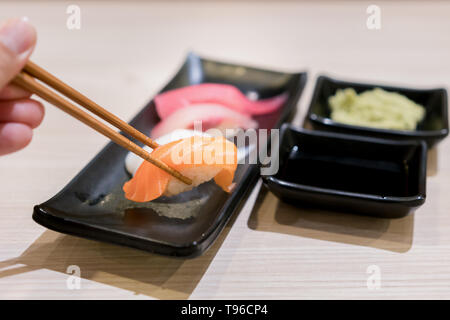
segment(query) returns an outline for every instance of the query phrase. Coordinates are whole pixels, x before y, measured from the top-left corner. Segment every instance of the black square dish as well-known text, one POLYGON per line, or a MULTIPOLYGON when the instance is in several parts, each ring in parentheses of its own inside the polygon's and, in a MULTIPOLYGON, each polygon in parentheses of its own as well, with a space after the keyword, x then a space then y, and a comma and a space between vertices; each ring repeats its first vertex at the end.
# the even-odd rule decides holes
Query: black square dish
POLYGON ((448 118, 447 93, 445 89, 431 89, 427 90, 396 87, 372 84, 367 84, 337 80, 326 76, 320 76, 317 80, 313 95, 305 121, 309 121, 314 129, 334 132, 360 135, 399 140, 425 140, 430 148, 432 146, 447 136, 449 131, 448 118), (345 124, 333 121, 330 117, 330 109, 328 101, 329 97, 335 94, 338 89, 352 88, 358 93, 379 87, 387 91, 400 93, 417 103, 425 107, 426 111, 425 117, 418 125, 416 130, 410 131, 381 129, 358 126, 345 124))
POLYGON ((388 218, 395 218, 405 216, 424 203, 426 194, 426 155, 427 147, 424 141, 398 141, 331 133, 296 128, 283 124, 281 131, 279 171, 273 176, 263 176, 263 181, 273 193, 282 199, 301 205, 313 205, 334 210, 343 211, 388 218))
MULTIPOLYGON (((52 198, 34 208, 33 219, 40 224, 54 230, 83 237, 120 244, 166 255, 193 257, 200 254, 210 246, 252 187, 252 181, 258 177, 259 172, 256 164, 240 164, 235 174, 236 188, 228 195, 212 182, 206 183, 192 190, 170 198, 163 197, 147 203, 137 203, 125 199, 121 186, 131 177, 126 173, 124 162, 128 151, 111 142, 62 190, 52 198), (191 214, 187 219, 169 218, 161 212, 170 213, 182 212, 191 214)), ((173 79, 164 87, 163 91, 198 83, 211 82, 233 84, 245 93, 254 92, 261 98, 272 96, 284 92, 288 92, 288 100, 281 108, 269 114, 254 117, 260 128, 277 128, 292 116, 306 81, 306 73, 285 73, 214 61, 202 58, 194 54, 190 54, 173 79)), ((152 100, 131 121, 132 126, 145 133, 149 132, 159 120, 152 100)))

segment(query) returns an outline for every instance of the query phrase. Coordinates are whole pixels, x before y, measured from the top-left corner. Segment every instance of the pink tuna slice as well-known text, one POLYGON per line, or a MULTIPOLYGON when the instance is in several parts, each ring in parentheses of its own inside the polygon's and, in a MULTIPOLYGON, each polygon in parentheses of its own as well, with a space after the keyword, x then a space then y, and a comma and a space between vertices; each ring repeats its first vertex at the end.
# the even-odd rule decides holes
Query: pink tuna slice
POLYGON ((287 100, 288 94, 284 93, 274 97, 257 101, 253 101, 249 99, 238 89, 232 85, 208 83, 193 85, 172 90, 157 95, 154 99, 157 112, 160 118, 164 119, 177 110, 188 106, 192 104, 201 103, 210 103, 219 104, 244 114, 255 115, 270 113, 281 107, 287 100))
POLYGON ((195 121, 201 121, 203 130, 213 127, 221 123, 227 123, 228 127, 242 128, 243 129, 257 128, 258 124, 248 116, 225 107, 221 105, 213 104, 199 104, 195 105, 192 105, 187 108, 182 108, 175 111, 167 117, 159 122, 151 131, 151 137, 154 139, 169 133, 176 129, 192 129, 195 121))

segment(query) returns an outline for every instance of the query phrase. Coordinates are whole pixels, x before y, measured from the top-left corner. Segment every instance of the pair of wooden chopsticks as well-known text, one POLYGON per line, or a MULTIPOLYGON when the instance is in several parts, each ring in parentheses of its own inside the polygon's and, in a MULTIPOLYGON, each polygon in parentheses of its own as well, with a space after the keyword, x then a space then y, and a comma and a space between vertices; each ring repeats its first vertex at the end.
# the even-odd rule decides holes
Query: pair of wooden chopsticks
POLYGON ((45 86, 36 81, 35 78, 41 81, 111 124, 141 142, 153 148, 159 147, 157 143, 116 116, 95 103, 85 96, 60 80, 29 60, 24 68, 11 82, 33 93, 89 126, 93 129, 104 135, 119 145, 134 153, 145 160, 148 161, 183 182, 190 185, 192 181, 160 160, 153 157, 143 149, 122 135, 68 101, 45 86))

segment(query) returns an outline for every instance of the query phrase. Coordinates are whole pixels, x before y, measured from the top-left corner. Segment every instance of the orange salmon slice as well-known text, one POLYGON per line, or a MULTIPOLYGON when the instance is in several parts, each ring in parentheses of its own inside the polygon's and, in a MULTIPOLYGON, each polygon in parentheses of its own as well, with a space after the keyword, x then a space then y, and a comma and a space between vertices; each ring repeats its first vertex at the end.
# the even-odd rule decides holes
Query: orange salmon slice
POLYGON ((151 201, 163 195, 173 195, 180 192, 187 191, 200 184, 211 179, 207 174, 215 173, 214 178, 215 183, 225 191, 230 193, 233 183, 234 174, 237 167, 237 149, 235 145, 223 137, 208 137, 194 136, 166 144, 158 147, 151 152, 152 156, 160 160, 193 180, 193 186, 185 185, 164 171, 147 161, 144 161, 138 169, 132 179, 125 183, 123 187, 124 192, 127 199, 137 202, 146 202, 151 201), (168 192, 168 189, 171 185, 177 187, 172 189, 177 190, 168 192))

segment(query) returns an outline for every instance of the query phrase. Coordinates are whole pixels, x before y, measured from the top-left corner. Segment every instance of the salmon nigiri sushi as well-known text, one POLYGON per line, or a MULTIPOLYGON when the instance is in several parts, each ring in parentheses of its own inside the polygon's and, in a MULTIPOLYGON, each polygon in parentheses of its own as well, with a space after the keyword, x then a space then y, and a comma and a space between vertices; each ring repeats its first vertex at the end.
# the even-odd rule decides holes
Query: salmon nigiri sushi
POLYGON ((151 201, 161 196, 173 196, 182 192, 188 191, 197 186, 214 178, 215 183, 228 193, 232 190, 234 174, 237 167, 237 149, 234 144, 221 136, 215 137, 193 136, 162 145, 154 149, 150 154, 192 180, 192 184, 188 185, 178 180, 149 162, 145 161, 141 164, 132 179, 125 183, 123 187, 124 192, 127 199, 137 202, 146 202, 151 201))

